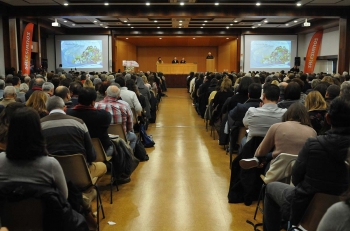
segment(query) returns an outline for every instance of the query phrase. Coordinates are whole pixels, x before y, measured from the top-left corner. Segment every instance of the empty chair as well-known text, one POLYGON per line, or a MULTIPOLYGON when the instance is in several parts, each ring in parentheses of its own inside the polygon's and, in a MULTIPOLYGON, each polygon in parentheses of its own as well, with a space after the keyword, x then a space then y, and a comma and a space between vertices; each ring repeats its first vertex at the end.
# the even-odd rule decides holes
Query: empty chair
POLYGON ((125 132, 123 128, 123 126, 120 122, 120 124, 111 124, 108 129, 108 133, 110 134, 117 135, 126 142, 128 143, 125 132))

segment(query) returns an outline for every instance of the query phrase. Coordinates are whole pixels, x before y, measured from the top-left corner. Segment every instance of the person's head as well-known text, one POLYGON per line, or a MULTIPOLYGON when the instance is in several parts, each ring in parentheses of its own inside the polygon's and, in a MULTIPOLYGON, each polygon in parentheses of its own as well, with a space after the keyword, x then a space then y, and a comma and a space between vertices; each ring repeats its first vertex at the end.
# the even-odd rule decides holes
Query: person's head
POLYGON ((109 97, 113 98, 118 99, 120 95, 120 89, 116 86, 112 85, 108 87, 106 91, 106 95, 109 97))
POLYGON ((41 129, 40 119, 38 113, 34 109, 27 107, 23 107, 25 108, 20 108, 15 111, 11 119, 10 124, 8 130, 8 137, 6 151, 6 157, 11 160, 32 160, 38 157, 47 155, 46 145, 42 134, 41 129), (20 140, 21 145, 17 145, 20 140))
POLYGON ((267 101, 269 101, 277 103, 279 101, 280 91, 279 87, 275 85, 271 84, 265 84, 263 88, 264 89, 263 98, 264 104, 267 101))
MULTIPOLYGON (((124 78, 122 77, 118 77, 115 79, 115 83, 117 83, 121 86, 119 87, 125 87, 125 83, 126 85, 125 81, 126 82, 124 78)), ((131 79, 131 74, 130 77, 131 79)))
POLYGON ((29 90, 29 86, 25 83, 22 83, 19 88, 19 91, 22 92, 27 92, 29 90))
POLYGON ((64 78, 66 79, 62 79, 59 84, 59 85, 68 87, 69 89, 69 86, 72 81, 72 79, 70 78, 64 78))
POLYGON ((327 82, 321 82, 313 89, 321 93, 322 97, 325 98, 325 96, 327 89, 330 84, 327 82))
POLYGON ((249 98, 258 99, 261 97, 261 92, 262 88, 261 84, 257 83, 253 83, 249 85, 248 90, 248 94, 249 98))
POLYGON ((62 64, 59 64, 59 67, 62 67, 62 64))
POLYGON ((8 104, 4 110, 0 113, 0 124, 3 125, 8 126, 13 115, 16 109, 24 107, 26 106, 22 103, 18 102, 14 102, 9 104, 8 104))
POLYGON ((50 82, 45 82, 42 86, 42 91, 48 93, 52 95, 54 92, 54 85, 50 82))
POLYGON ((11 86, 6 86, 8 87, 5 87, 3 95, 4 98, 8 98, 9 99, 14 98, 14 100, 17 96, 15 87, 11 86))
POLYGON ((295 82, 290 82, 286 87, 284 93, 284 98, 287 100, 296 100, 300 99, 301 91, 301 89, 299 84, 295 82))
POLYGON ((343 95, 350 96, 350 81, 345 81, 341 84, 340 89, 340 95, 343 96, 343 95))
POLYGON ((4 89, 5 85, 5 81, 1 79, 0 80, 0 89, 4 89))
POLYGON ((26 106, 31 107, 35 110, 40 113, 41 112, 46 112, 46 103, 48 98, 46 93, 42 91, 34 91, 29 98, 26 103, 26 106))
POLYGON ((132 79, 126 81, 126 86, 128 89, 129 90, 134 92, 138 95, 140 94, 138 89, 136 85, 135 84, 134 80, 132 79))
POLYGON ((69 85, 69 89, 71 96, 77 96, 82 88, 83 88, 83 84, 79 81, 75 81, 77 82, 73 82, 69 85))
POLYGON ((94 86, 91 80, 89 79, 88 79, 84 82, 83 87, 86 88, 94 88, 94 86))
POLYGON ((211 56, 212 55, 211 52, 208 52, 208 56, 211 56))
POLYGON ((310 126, 311 128, 311 122, 307 111, 304 105, 298 102, 294 102, 296 103, 291 104, 287 110, 284 114, 282 118, 282 122, 291 121, 296 121, 301 123, 299 124, 310 126))
POLYGON ((335 84, 334 83, 333 78, 330 76, 326 76, 322 78, 324 79, 321 80, 321 82, 325 82, 329 83, 329 85, 335 84))
POLYGON ((68 88, 64 86, 58 86, 55 91, 55 95, 59 97, 65 101, 63 102, 67 102, 69 101, 71 97, 70 96, 70 92, 68 88))
POLYGON ((174 60, 177 60, 177 57, 174 57, 174 60))
POLYGON ((326 101, 324 99, 321 94, 317 91, 311 91, 307 96, 305 100, 305 106, 308 111, 319 110, 325 110, 327 107, 326 101))
POLYGON ((248 93, 248 89, 249 87, 252 83, 253 82, 251 77, 245 77, 241 78, 241 79, 240 83, 237 88, 237 92, 241 95, 247 95, 248 93))
POLYGON ((19 86, 21 82, 19 77, 15 76, 13 77, 12 78, 12 84, 13 86, 17 86, 18 87, 19 86))
POLYGON ((222 82, 220 87, 221 91, 228 91, 232 89, 232 81, 228 78, 224 78, 222 82))
POLYGON ((182 61, 185 61, 185 58, 183 56, 182 61))
POLYGON ((158 61, 161 61, 161 57, 158 57, 158 61))
POLYGON ((326 117, 327 122, 333 127, 349 127, 350 125, 350 99, 347 97, 342 96, 338 97, 331 101, 330 108, 326 117))
POLYGON ((332 84, 334 85, 330 85, 327 89, 326 93, 325 98, 329 99, 333 99, 338 96, 339 96, 340 92, 340 87, 338 85, 332 84))
POLYGON ((94 104, 96 100, 97 96, 96 91, 92 88, 82 88, 79 93, 78 99, 78 103, 82 105, 89 106, 94 106, 94 104))
POLYGON ((315 89, 315 87, 322 81, 319 79, 313 79, 311 82, 311 88, 314 89, 315 89))
POLYGON ((49 98, 48 99, 46 103, 46 108, 48 112, 50 112, 55 109, 59 109, 64 110, 65 108, 65 103, 61 97, 57 96, 53 96, 49 98))
POLYGON ((36 78, 35 78, 33 86, 34 88, 34 86, 39 87, 41 88, 45 81, 42 77, 38 77, 36 78))

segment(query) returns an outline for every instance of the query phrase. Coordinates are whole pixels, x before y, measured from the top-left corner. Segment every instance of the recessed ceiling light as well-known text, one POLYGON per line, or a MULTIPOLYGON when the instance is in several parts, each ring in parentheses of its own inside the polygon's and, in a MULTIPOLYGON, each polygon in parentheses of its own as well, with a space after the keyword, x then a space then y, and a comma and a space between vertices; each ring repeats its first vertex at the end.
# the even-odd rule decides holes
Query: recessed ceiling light
POLYGON ((158 38, 161 40, 163 38, 158 38))
POLYGON ((108 28, 108 26, 104 27, 107 28, 108 28))
POLYGON ((226 27, 226 29, 229 29, 229 27, 226 27))
POLYGON ((72 24, 72 26, 75 26, 75 24, 72 24))
POLYGON ((215 4, 216 6, 220 4, 218 3, 217 1, 215 4))
POLYGON ((184 2, 180 2, 180 5, 183 6, 184 4, 184 2))
POLYGON ((100 24, 101 27, 103 24, 100 24))
POLYGON ((148 2, 146 2, 146 5, 149 6, 151 4, 148 2))
POLYGON ((289 26, 289 24, 287 23, 284 25, 289 26))
POLYGON ((299 21, 295 20, 294 23, 297 23, 299 21))
POLYGON ((228 40, 230 38, 225 38, 228 40))
POLYGON ((124 20, 124 23, 128 22, 126 21, 128 20, 124 20))
POLYGON ((233 24, 230 24, 230 26, 233 26, 233 24))
POLYGON ((125 38, 128 39, 130 38, 125 38))
POLYGON ((153 21, 156 23, 157 23, 157 20, 153 21))
POLYGON ((204 26, 205 26, 205 24, 201 24, 204 26))
POLYGON ((256 6, 260 6, 261 4, 262 3, 258 2, 257 1, 256 6))
POLYGON ((161 27, 156 27, 159 29, 161 27))
POLYGON ((179 24, 179 26, 182 26, 182 24, 179 24))
POLYGON ((300 2, 295 5, 300 6, 302 5, 302 4, 300 2))
POLYGON ((65 24, 67 21, 68 20, 64 20, 65 24))
POLYGON ((204 27, 199 27, 202 28, 204 27))
POLYGON ((184 21, 181 20, 178 22, 182 23, 184 21))
POLYGON ((254 25, 253 27, 252 25, 252 29, 255 29, 254 25))
POLYGON ((264 23, 268 23, 268 20, 264 20, 264 23))
POLYGON ((69 4, 68 3, 64 3, 64 6, 68 6, 69 4))
POLYGON ((130 24, 126 24, 129 26, 130 26, 130 24))
POLYGON ((105 3, 103 4, 107 6, 110 4, 107 2, 105 3))
POLYGON ((195 39, 197 38, 192 38, 195 39))
POLYGON ((239 21, 235 20, 234 23, 237 23, 239 21))
POLYGON ((179 28, 182 28, 180 25, 179 28))
POLYGON ((207 23, 207 20, 205 20, 204 23, 207 23))
POLYGON ((130 27, 133 28, 135 27, 130 27))
POLYGON ((98 21, 95 20, 92 22, 96 23, 98 21))
POLYGON ((260 22, 258 25, 259 26, 261 26, 260 22))

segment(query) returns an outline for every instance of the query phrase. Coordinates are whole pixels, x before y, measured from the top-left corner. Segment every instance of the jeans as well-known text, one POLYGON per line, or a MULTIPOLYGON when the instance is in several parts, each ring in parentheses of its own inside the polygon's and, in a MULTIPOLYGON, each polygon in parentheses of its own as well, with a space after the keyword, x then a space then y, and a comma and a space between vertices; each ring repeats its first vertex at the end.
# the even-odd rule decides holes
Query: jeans
POLYGON ((128 132, 126 135, 127 140, 131 143, 129 144, 132 149, 134 149, 136 145, 137 140, 137 136, 132 132, 128 132))
POLYGON ((282 205, 286 202, 287 202, 285 196, 287 191, 295 190, 294 189, 294 187, 290 185, 278 182, 273 182, 266 185, 265 193, 263 219, 264 231, 280 231, 281 217, 282 219, 280 210, 282 205))

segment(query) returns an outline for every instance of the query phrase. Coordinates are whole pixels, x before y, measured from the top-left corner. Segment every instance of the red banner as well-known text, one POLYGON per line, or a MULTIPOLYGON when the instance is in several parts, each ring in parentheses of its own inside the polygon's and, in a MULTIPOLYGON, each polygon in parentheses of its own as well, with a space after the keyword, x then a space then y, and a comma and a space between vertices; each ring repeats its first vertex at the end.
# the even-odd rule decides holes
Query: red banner
POLYGON ((21 69, 23 74, 30 74, 30 70, 31 62, 30 64, 31 59, 32 45, 32 41, 34 24, 32 23, 28 23, 25 28, 23 33, 22 44, 22 58, 21 69))
POLYGON ((304 73, 313 73, 319 51, 321 44, 322 41, 323 31, 317 31, 313 36, 310 41, 307 52, 306 57, 304 69, 304 73))

